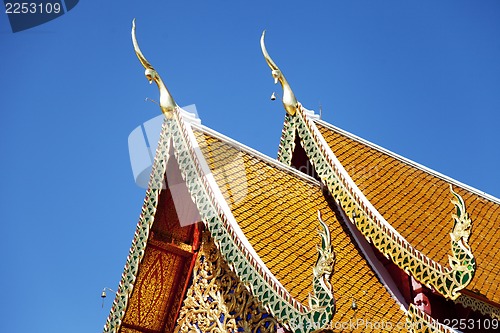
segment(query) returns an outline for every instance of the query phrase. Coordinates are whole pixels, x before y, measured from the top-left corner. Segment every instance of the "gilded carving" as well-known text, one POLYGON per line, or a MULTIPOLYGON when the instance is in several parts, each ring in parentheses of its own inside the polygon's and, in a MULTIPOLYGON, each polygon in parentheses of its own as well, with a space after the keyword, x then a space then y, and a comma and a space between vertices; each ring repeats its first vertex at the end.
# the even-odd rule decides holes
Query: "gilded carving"
MULTIPOLYGON (((153 164, 148 188, 136 230, 115 299, 104 327, 104 332, 116 332, 120 329, 125 312, 136 281, 140 263, 143 259, 150 230, 154 221, 159 194, 164 184, 164 176, 169 155, 170 141, 166 134, 164 122, 162 129, 155 158, 153 164)), ((160 91, 160 106, 164 115, 171 111, 172 107, 176 105, 168 90, 159 76, 143 55, 138 45, 135 34, 135 21, 133 21, 132 34, 132 39, 135 52, 141 63, 146 68, 145 75, 150 82, 155 81, 160 91)))
MULTIPOLYGON (((326 326, 332 319, 335 312, 335 302, 332 291, 324 281, 329 278, 329 270, 324 267, 317 270, 317 275, 313 275, 312 281, 313 287, 310 304, 314 306, 313 308, 306 306, 295 300, 285 288, 280 285, 275 278, 263 268, 239 239, 230 220, 231 215, 222 209, 213 192, 216 184, 210 184, 204 174, 206 162, 193 148, 194 136, 189 123, 185 119, 179 108, 173 111, 172 117, 166 120, 169 135, 172 140, 174 154, 193 201, 197 206, 203 222, 228 265, 259 301, 268 313, 272 314, 283 326, 294 329, 297 333, 302 332, 307 333, 326 326)), ((321 256, 332 253, 327 227, 319 221, 322 228, 321 232, 328 234, 328 242, 322 242, 322 251, 317 254, 321 256)), ((326 262, 332 263, 334 261, 325 259, 326 262)))
POLYGON ((272 72, 275 84, 280 83, 282 87, 283 91, 283 96, 282 101, 285 109, 289 115, 293 116, 297 111, 298 103, 296 98, 287 80, 282 72, 272 59, 268 53, 265 44, 264 40, 265 36, 265 31, 263 31, 260 42, 262 51, 265 59, 272 72))
POLYGON ((129 253, 119 285, 118 290, 105 325, 103 331, 106 332, 118 332, 121 326, 129 300, 135 285, 140 264, 143 259, 149 235, 154 219, 158 202, 159 194, 162 188, 164 181, 164 176, 169 154, 170 142, 167 138, 164 125, 162 129, 155 159, 153 165, 147 192, 129 253))
MULTIPOLYGON (((309 299, 309 308, 296 300, 291 295, 255 256, 235 232, 235 221, 230 212, 226 211, 218 200, 217 184, 212 183, 206 175, 207 165, 203 157, 193 148, 197 143, 189 122, 197 120, 177 106, 158 74, 142 54, 136 41, 134 24, 132 31, 132 37, 137 57, 146 70, 145 74, 150 82, 155 81, 160 91, 160 105, 165 117, 159 148, 171 143, 175 158, 192 199, 196 206, 203 222, 228 266, 244 284, 267 313, 271 314, 287 327, 293 327, 294 331, 308 333, 327 325, 333 317, 335 310, 335 302, 329 281, 330 275, 333 268, 333 255, 328 228, 320 219, 322 243, 318 253, 319 259, 312 278, 313 292, 309 299)), ((157 151, 152 178, 147 194, 147 202, 153 201, 151 209, 141 217, 136 236, 141 242, 139 248, 133 244, 124 274, 124 287, 119 289, 128 291, 126 296, 118 295, 114 302, 119 305, 112 308, 105 330, 114 331, 119 329, 127 304, 129 296, 133 289, 138 267, 143 256, 150 229, 154 219, 158 195, 157 178, 162 182, 169 151, 161 149, 157 151)), ((202 325, 207 331, 235 327, 229 315, 217 318, 201 318, 197 325, 202 325)), ((206 290, 204 302, 210 301, 211 306, 222 309, 234 303, 222 303, 217 290, 206 290)), ((252 308, 249 313, 254 313, 256 318, 261 314, 265 323, 269 321, 261 308, 252 308)), ((278 78, 283 85, 284 77, 278 78)), ((192 298, 187 302, 194 302, 196 298, 192 298)), ((198 313, 195 308, 191 313, 198 313)), ((226 295, 226 299, 234 295, 226 295)), ((228 314, 233 315, 230 309, 228 314)))
POLYGON ((278 322, 261 307, 258 300, 247 290, 224 260, 208 233, 205 233, 204 238, 193 273, 193 282, 186 295, 174 332, 184 333, 198 331, 215 333, 238 332, 251 332, 274 333, 277 329, 278 322))
POLYGON ((130 299, 123 322, 127 324, 132 324, 152 330, 161 330, 165 323, 167 301, 170 296, 176 273, 180 263, 180 259, 173 255, 150 247, 141 264, 141 268, 134 286, 135 292, 139 297, 134 297, 130 299))
POLYGON ((148 80, 150 84, 154 81, 157 85, 160 93, 160 102, 159 104, 162 111, 165 115, 169 116, 172 111, 178 107, 172 96, 160 76, 157 72, 145 57, 142 52, 139 46, 136 38, 135 29, 135 18, 132 23, 132 39, 135 52, 139 60, 145 69, 145 75, 148 80))
POLYGON ((477 311, 484 315, 488 316, 494 319, 500 320, 500 308, 496 307, 472 297, 462 294, 454 301, 462 305, 462 306, 467 307, 475 311, 477 311))
MULTIPOLYGON (((449 256, 450 267, 443 267, 438 263, 425 256, 414 248, 404 238, 391 228, 389 224, 370 204, 350 178, 324 141, 310 117, 310 112, 299 103, 295 117, 287 114, 285 124, 289 126, 283 133, 280 150, 287 152, 291 149, 293 134, 297 131, 301 143, 317 173, 346 214, 366 238, 370 242, 388 258, 416 279, 428 287, 436 290, 447 298, 455 300, 460 295, 460 291, 470 283, 474 275, 475 269, 475 260, 468 243, 471 227, 471 221, 466 211, 464 202, 458 194, 451 190, 457 212, 453 215, 454 225, 450 235, 451 241, 452 256, 449 256)), ((284 153, 283 157, 288 157, 289 153, 284 153)), ((290 162, 290 157, 282 160, 290 162)))

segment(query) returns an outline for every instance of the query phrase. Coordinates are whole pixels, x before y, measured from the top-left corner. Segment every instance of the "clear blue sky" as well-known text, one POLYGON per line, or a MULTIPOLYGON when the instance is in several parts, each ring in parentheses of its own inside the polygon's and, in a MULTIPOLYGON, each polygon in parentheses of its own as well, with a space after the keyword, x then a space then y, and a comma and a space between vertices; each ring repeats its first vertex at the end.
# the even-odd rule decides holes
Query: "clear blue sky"
POLYGON ((136 17, 138 38, 143 51, 164 79, 179 105, 196 104, 203 124, 275 158, 284 115, 281 103, 268 100, 275 87, 258 45, 261 32, 267 28, 267 48, 285 74, 300 101, 308 108, 317 110, 321 102, 324 120, 481 190, 500 198, 500 1, 356 1, 270 2, 168 1, 81 1, 74 9, 56 20, 23 32, 12 34, 5 12, 0 13, 0 92, 0 151, 1 157, 0 218, 3 238, 2 291, 0 332, 100 332, 113 302, 109 297, 101 309, 100 291, 106 286, 116 290, 144 198, 144 190, 134 185, 126 143, 129 133, 137 126, 160 113, 156 105, 144 101, 145 97, 158 99, 157 87, 149 86, 131 45, 130 32, 132 19, 136 17))

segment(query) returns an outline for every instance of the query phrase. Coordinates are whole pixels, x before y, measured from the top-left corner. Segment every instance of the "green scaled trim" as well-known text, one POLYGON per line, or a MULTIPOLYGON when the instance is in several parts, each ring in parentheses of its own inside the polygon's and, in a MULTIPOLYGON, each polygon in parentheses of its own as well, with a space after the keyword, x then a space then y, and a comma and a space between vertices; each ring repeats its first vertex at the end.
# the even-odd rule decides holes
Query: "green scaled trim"
POLYGON ((165 133, 165 123, 162 129, 150 178, 148 188, 140 216, 129 253, 126 262, 115 298, 105 325, 103 331, 106 332, 118 332, 126 310, 129 298, 132 293, 139 268, 140 263, 143 259, 150 231, 153 224, 155 214, 157 209, 159 193, 164 185, 164 176, 169 155, 168 153, 170 145, 165 133))
POLYGON ((330 241, 330 234, 325 224, 320 219, 322 244, 319 250, 318 261, 313 273, 313 294, 309 298, 309 307, 303 305, 293 298, 258 261, 243 244, 229 220, 232 216, 224 211, 218 200, 214 190, 218 186, 214 183, 210 183, 211 176, 205 168, 206 163, 198 149, 194 149, 193 144, 196 140, 189 124, 184 121, 183 111, 177 109, 173 116, 165 121, 172 141, 174 154, 191 197, 198 209, 203 222, 209 231, 214 242, 229 266, 269 313, 287 328, 299 333, 308 333, 327 326, 332 320, 335 310, 335 302, 329 280, 333 267, 333 253, 330 241))
MULTIPOLYGON (((453 202, 457 209, 457 214, 453 215, 455 222, 451 235, 451 247, 453 255, 449 257, 450 267, 445 268, 416 250, 411 244, 392 228, 388 222, 384 219, 368 201, 350 178, 325 141, 311 118, 313 112, 304 109, 300 103, 296 115, 287 117, 285 124, 286 133, 298 133, 301 144, 320 178, 328 188, 332 195, 342 208, 351 221, 365 237, 368 241, 373 243, 376 248, 399 267, 425 285, 436 290, 445 297, 454 300, 460 295, 460 291, 470 283, 475 273, 475 261, 468 242, 471 226, 471 221, 466 211, 462 198, 456 193, 452 191, 455 198, 453 202)), ((287 156, 290 148, 289 140, 282 140, 282 156, 287 156)), ((283 158, 290 163, 291 158, 283 158)))
POLYGON ((291 121, 290 121, 293 116, 286 114, 282 131, 282 136, 281 136, 279 148, 277 158, 278 161, 287 165, 291 165, 291 161, 293 153, 295 146, 295 140, 296 132, 295 127, 291 121))

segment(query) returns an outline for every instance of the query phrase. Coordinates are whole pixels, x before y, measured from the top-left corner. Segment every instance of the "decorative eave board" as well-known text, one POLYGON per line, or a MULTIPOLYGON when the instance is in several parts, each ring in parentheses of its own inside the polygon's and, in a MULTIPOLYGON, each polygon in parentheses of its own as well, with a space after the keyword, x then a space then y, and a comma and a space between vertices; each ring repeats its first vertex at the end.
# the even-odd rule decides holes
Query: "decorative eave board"
MULTIPOLYGON (((466 295, 460 294, 460 290, 465 288, 472 280, 475 268, 475 260, 474 255, 467 243, 469 233, 459 243, 466 246, 456 247, 457 242, 452 242, 455 246, 455 258, 467 253, 466 260, 461 263, 470 268, 456 273, 415 249, 382 215, 367 198, 335 155, 318 127, 322 126, 328 129, 336 128, 320 120, 318 116, 312 111, 308 111, 299 104, 298 110, 295 115, 286 115, 277 159, 290 166, 297 134, 300 142, 319 176, 339 202, 344 203, 343 208, 350 216, 351 220, 365 236, 370 241, 385 255, 418 280, 443 295, 465 305, 475 303, 474 309, 497 319, 500 310, 494 304, 481 302, 482 306, 477 305, 478 300, 472 301, 470 293, 466 295), (448 288, 441 283, 447 279, 454 280, 455 288, 448 288), (358 221, 364 216, 364 222, 358 221), (409 258, 405 264, 404 257, 409 258)), ((461 191, 465 190, 494 206, 499 207, 500 200, 487 195, 412 162, 408 162, 414 167, 435 177, 439 177, 461 191)), ((471 210, 469 200, 466 209, 460 195, 454 197, 455 207, 451 206, 463 214, 461 220, 467 226, 467 212, 471 210)), ((448 232, 452 231, 453 225, 451 217, 453 212, 449 210, 448 215, 448 232)), ((484 230, 493 237, 498 237, 499 233, 495 233, 490 230, 484 230)), ((367 144, 365 140, 359 139, 362 144, 367 144)), ((353 165, 349 165, 350 171, 354 169, 353 165)), ((442 246, 447 247, 448 239, 442 246)), ((473 225, 474 234, 477 226, 473 225)), ((399 160, 408 161, 396 156, 399 160)), ((374 145, 373 149, 381 149, 374 145)), ((500 297, 496 295, 493 289, 493 296, 500 297)), ((448 200, 453 198, 450 194, 448 200)), ((489 218, 496 219, 494 215, 489 218)), ((477 222, 474 218, 472 224, 477 222)))
MULTIPOLYGON (((116 331, 119 327, 127 306, 127 302, 133 290, 138 267, 143 256, 149 232, 154 221, 157 193, 162 181, 168 156, 168 149, 172 149, 187 187, 203 221, 227 263, 252 293, 270 313, 284 325, 288 327, 295 324, 305 328, 297 332, 307 332, 308 322, 328 323, 334 314, 335 304, 331 290, 324 282, 327 274, 328 266, 324 267, 317 266, 316 273, 311 275, 313 287, 313 294, 308 305, 304 305, 294 299, 270 271, 255 252, 236 222, 215 181, 212 176, 192 131, 191 125, 200 121, 178 107, 171 116, 165 118, 147 196, 130 253, 111 312, 105 327, 105 331, 116 331)), ((319 257, 320 261, 328 263, 332 255, 329 243, 328 230, 323 228, 323 245, 319 257)))
POLYGON ((336 258, 332 281, 336 297, 339 297, 337 312, 334 317, 334 321, 349 320, 352 310, 348 310, 354 297, 365 307, 365 303, 377 299, 383 300, 384 306, 378 306, 376 311, 369 311, 366 315, 373 321, 387 320, 396 317, 402 306, 395 297, 391 297, 391 289, 384 285, 364 257, 343 221, 324 192, 319 182, 308 176, 257 152, 211 130, 192 125, 204 153, 214 176, 220 188, 225 188, 224 195, 243 231, 265 263, 291 293, 301 302, 307 302, 307 289, 310 285, 310 269, 314 266, 316 253, 316 231, 317 225, 316 210, 319 210, 332 233, 332 242, 336 258), (241 188, 241 179, 247 180, 246 188, 241 188), (227 163, 238 159, 241 163, 227 163), (297 264, 303 260, 305 264, 297 264))

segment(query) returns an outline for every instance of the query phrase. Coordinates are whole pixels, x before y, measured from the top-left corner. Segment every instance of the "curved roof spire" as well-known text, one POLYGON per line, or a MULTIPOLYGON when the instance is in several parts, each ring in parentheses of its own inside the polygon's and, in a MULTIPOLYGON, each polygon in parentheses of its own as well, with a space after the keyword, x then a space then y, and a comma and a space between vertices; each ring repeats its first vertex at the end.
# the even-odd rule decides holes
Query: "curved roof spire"
POLYGON ((139 46, 136 38, 135 29, 135 18, 132 22, 132 31, 131 31, 134 50, 139 60, 145 69, 145 75, 148 80, 150 84, 154 81, 157 85, 160 92, 160 107, 163 113, 166 114, 172 111, 178 107, 172 96, 159 75, 153 67, 148 61, 142 53, 139 46))
POLYGON ((298 103, 296 98, 290 86, 279 68, 268 54, 264 41, 266 31, 264 30, 262 34, 260 42, 262 51, 265 59, 272 71, 272 75, 275 81, 275 85, 279 81, 283 89, 283 99, 282 99, 284 107, 288 114, 294 116, 297 110, 298 103))

